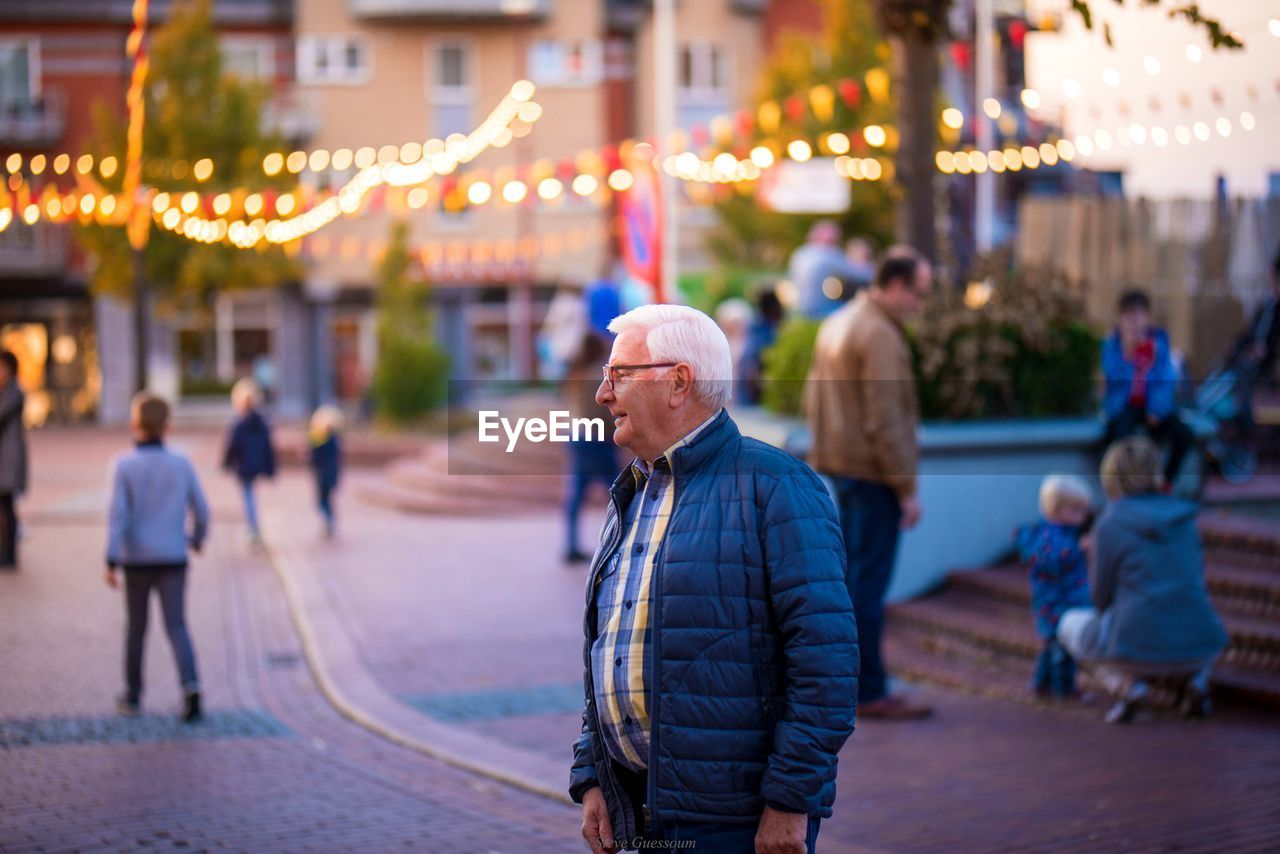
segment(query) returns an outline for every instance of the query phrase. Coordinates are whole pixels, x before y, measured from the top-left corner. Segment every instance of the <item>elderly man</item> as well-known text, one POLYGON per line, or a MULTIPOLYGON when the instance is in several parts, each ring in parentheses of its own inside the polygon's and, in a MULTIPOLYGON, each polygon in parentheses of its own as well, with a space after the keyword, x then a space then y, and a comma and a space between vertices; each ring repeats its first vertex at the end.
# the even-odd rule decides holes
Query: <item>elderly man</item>
POLYGON ((881 656, 884 598, 893 570, 900 529, 913 528, 922 514, 916 491, 918 405, 904 323, 919 312, 931 289, 932 275, 929 264, 907 247, 894 247, 881 264, 873 286, 828 318, 820 327, 806 389, 806 408, 812 433, 810 464, 833 480, 849 559, 847 579, 860 633, 861 666, 858 705, 862 718, 901 719, 928 717, 930 710, 887 692, 887 675, 881 656))
POLYGON ((570 781, 570 795, 583 805, 583 834, 593 851, 611 851, 644 842, 684 842, 710 852, 813 852, 820 818, 830 816, 834 799, 837 753, 853 729, 858 661, 856 630, 844 576, 844 551, 832 502, 817 476, 803 464, 771 446, 743 437, 723 408, 731 390, 732 363, 727 339, 708 316, 688 307, 650 304, 616 318, 608 328, 617 335, 597 398, 615 418, 615 442, 636 456, 611 487, 611 502, 586 591, 585 708, 570 781))

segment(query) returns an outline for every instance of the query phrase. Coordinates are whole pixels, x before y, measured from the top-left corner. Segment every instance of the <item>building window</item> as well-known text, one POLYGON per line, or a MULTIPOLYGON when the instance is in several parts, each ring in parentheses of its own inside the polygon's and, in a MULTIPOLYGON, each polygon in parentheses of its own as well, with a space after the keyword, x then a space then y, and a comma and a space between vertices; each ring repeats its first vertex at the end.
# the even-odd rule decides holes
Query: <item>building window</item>
POLYGON ((474 98, 474 86, 471 48, 467 43, 460 41, 438 41, 428 48, 428 91, 432 109, 433 126, 431 131, 435 136, 443 138, 455 133, 468 134, 473 130, 472 113, 474 98))
POLYGON ((299 39, 297 54, 297 75, 300 82, 314 84, 333 84, 352 85, 366 83, 371 77, 370 54, 366 41, 357 36, 336 35, 332 36, 305 36, 299 39))
POLYGON ((39 92, 38 57, 38 43, 33 39, 18 39, 14 40, 0 40, 0 106, 7 108, 32 105, 38 98, 39 92))
POLYGON ((725 101, 728 97, 727 52, 719 45, 707 43, 690 43, 682 46, 679 53, 678 81, 681 98, 688 101, 725 101))
POLYGON ((275 76, 274 47, 271 38, 226 37, 220 40, 220 50, 224 72, 246 81, 271 81, 275 76))
POLYGON ((576 40, 564 41, 540 40, 532 44, 529 51, 529 76, 532 81, 541 86, 590 86, 598 84, 603 79, 603 48, 600 42, 592 40, 576 40))

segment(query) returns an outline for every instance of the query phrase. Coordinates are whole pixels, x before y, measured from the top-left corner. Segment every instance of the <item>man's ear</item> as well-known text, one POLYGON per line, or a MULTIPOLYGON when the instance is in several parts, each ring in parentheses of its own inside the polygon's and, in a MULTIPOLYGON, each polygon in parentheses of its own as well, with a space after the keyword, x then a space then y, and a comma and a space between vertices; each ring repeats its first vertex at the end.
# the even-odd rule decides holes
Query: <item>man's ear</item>
POLYGON ((689 365, 681 363, 672 369, 669 402, 670 407, 674 409, 682 405, 692 392, 693 382, 693 374, 689 365))

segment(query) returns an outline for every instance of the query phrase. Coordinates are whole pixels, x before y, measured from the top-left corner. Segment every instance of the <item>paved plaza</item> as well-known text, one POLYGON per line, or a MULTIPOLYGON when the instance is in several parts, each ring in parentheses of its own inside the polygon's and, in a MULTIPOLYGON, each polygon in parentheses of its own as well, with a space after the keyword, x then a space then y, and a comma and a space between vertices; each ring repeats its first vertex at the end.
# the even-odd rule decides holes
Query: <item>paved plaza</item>
MULTIPOLYGON (((359 502, 359 484, 382 476, 376 469, 352 469, 340 495, 338 537, 323 540, 305 471, 289 468, 261 494, 267 551, 251 551, 232 484, 216 470, 219 436, 209 432, 181 432, 170 443, 189 452, 201 473, 213 508, 212 539, 192 566, 188 608, 209 715, 197 726, 177 724, 178 688, 167 643, 155 620, 148 641, 143 719, 120 720, 111 705, 120 683, 124 608, 102 579, 107 458, 129 442, 122 431, 47 431, 32 435, 32 491, 22 505, 21 571, 0 578, 0 851, 190 849, 549 852, 582 850, 576 809, 563 800, 572 743, 579 727, 584 569, 560 564, 560 515, 550 507, 500 518, 411 516, 359 502)), ((823 825, 820 851, 1045 850, 1275 850, 1280 844, 1280 731, 1275 720, 1233 711, 1196 725, 1159 717, 1127 728, 1107 727, 1091 716, 925 686, 911 687, 938 708, 933 720, 911 724, 863 723, 843 751, 835 817, 823 825)))

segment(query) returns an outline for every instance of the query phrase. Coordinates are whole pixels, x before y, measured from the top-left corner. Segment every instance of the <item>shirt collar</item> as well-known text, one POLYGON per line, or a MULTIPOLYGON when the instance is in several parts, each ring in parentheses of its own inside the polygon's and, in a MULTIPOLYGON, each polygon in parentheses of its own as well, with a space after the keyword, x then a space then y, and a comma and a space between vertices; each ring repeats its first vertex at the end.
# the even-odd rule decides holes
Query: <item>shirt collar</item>
POLYGON ((136 440, 134 445, 138 448, 158 448, 163 447, 163 443, 161 439, 150 439, 146 440, 136 440))
MULTIPOLYGON (((689 445, 709 427, 718 417, 723 410, 718 410, 669 447, 664 453, 655 460, 655 467, 669 471, 671 455, 678 449, 689 445)), ((631 469, 638 487, 650 475, 651 471, 646 461, 638 457, 632 461, 631 469)))

